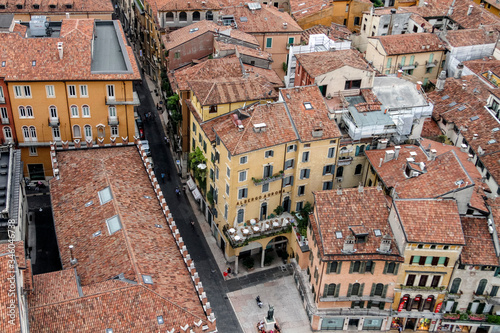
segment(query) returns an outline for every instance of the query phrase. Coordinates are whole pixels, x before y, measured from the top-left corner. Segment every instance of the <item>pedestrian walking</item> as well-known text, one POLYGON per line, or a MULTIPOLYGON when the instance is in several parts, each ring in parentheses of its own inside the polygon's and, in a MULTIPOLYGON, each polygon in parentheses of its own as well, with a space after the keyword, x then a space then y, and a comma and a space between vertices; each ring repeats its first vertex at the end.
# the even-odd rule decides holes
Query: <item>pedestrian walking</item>
POLYGON ((161 173, 161 178, 163 184, 165 181, 165 173, 161 173))
POLYGON ((195 229, 195 223, 196 222, 192 221, 190 223, 193 230, 195 229))
POLYGON ((228 273, 226 272, 228 271, 224 271, 223 274, 224 280, 227 280, 228 273))

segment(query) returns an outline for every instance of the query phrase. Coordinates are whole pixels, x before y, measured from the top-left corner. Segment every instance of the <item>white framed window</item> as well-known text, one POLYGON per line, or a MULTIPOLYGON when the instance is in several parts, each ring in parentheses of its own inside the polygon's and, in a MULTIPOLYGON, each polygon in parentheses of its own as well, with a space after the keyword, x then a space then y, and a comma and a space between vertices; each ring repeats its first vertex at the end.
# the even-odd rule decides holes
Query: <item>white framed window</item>
POLYGON ((305 152, 303 152, 302 157, 302 162, 309 162, 310 153, 307 151, 305 152))
POLYGON ((243 223, 244 221, 244 212, 245 214, 244 208, 240 208, 237 213, 237 223, 243 223))
POLYGON ((34 126, 30 126, 30 133, 31 141, 37 141, 37 137, 36 128, 34 126))
POLYGON ((31 106, 27 106, 26 109, 26 116, 29 118, 34 118, 34 114, 33 109, 31 106))
POLYGON ((273 157, 274 155, 274 154, 273 150, 267 150, 269 151, 265 151, 265 158, 273 157))
POLYGON ((245 169, 244 171, 240 171, 238 176, 239 176, 238 178, 239 182, 243 182, 247 180, 247 172, 245 169))
POLYGON ((228 204, 226 203, 224 207, 224 218, 227 222, 228 216, 228 204))
POLYGON ((107 85, 107 97, 110 99, 114 99, 115 97, 115 92, 114 85, 107 85))
POLYGON ((9 126, 5 126, 4 128, 3 126, 3 131, 5 139, 9 141, 13 140, 12 139, 12 131, 10 127, 9 126))
POLYGON ((25 86, 23 86, 24 93, 24 97, 29 98, 33 97, 31 95, 31 87, 27 85, 25 86))
POLYGON ((112 126, 110 127, 111 129, 111 137, 115 137, 119 136, 118 131, 118 126, 112 126))
POLYGON ((85 117, 90 117, 90 109, 88 105, 83 105, 82 108, 82 116, 85 117))
POLYGON ((294 159, 288 159, 290 160, 286 160, 285 163, 284 168, 285 170, 293 168, 294 164, 294 159))
POLYGON ((19 113, 19 117, 22 118, 26 118, 26 110, 24 106, 20 106, 18 107, 19 113))
POLYGON ((109 186, 97 192, 100 200, 101 205, 102 205, 112 200, 113 198, 110 187, 109 186))
POLYGON ((0 107, 0 112, 2 120, 7 120, 8 122, 8 115, 7 108, 5 107, 0 107))
POLYGON ((269 183, 266 183, 262 185, 262 191, 261 189, 262 193, 270 192, 269 191, 269 183))
POLYGON ((229 195, 230 189, 230 187, 228 183, 226 181, 225 191, 226 195, 229 195))
POLYGON ((24 126, 22 127, 23 137, 25 141, 29 141, 30 139, 29 128, 26 126, 24 126))
POLYGON ((226 172, 227 178, 230 178, 230 169, 227 165, 226 170, 226 172))
POLYGON ((335 155, 335 149, 334 147, 330 147, 328 150, 328 154, 327 157, 329 158, 333 158, 335 155))
POLYGON ((91 140, 93 139, 92 132, 92 127, 90 125, 86 125, 84 126, 85 138, 87 140, 91 140))
POLYGON ((122 229, 122 228, 119 216, 117 215, 114 216, 106 220, 106 221, 108 228, 109 234, 111 235, 118 231, 122 229))
POLYGON ((79 113, 78 106, 76 105, 71 105, 70 109, 71 111, 71 117, 75 118, 78 117, 79 117, 79 113))
POLYGON ((30 146, 29 149, 29 155, 32 156, 38 156, 37 147, 33 146, 30 146))
POLYGON ((55 140, 61 140, 60 132, 60 128, 58 126, 56 127, 52 127, 52 132, 54 141, 55 140))
POLYGON ((76 86, 74 85, 68 85, 68 97, 76 98, 77 97, 76 90, 76 86))
POLYGON ((287 146, 287 153, 290 152, 295 152, 297 148, 297 145, 296 144, 292 144, 292 145, 287 146))
POLYGON ((56 106, 52 105, 49 108, 50 117, 52 118, 56 118, 58 117, 57 110, 56 106))
POLYGON ((23 92, 22 87, 22 86, 14 86, 14 96, 17 98, 21 98, 23 97, 22 90, 23 92))
POLYGON ((246 188, 241 188, 239 189, 238 190, 238 199, 243 199, 248 197, 248 189, 246 188))
POLYGON ((116 107, 114 106, 110 106, 109 105, 108 110, 109 117, 116 118, 116 107))
POLYGON ((88 86, 86 85, 81 85, 79 86, 80 90, 80 97, 88 97, 88 86))
POLYGON ((55 98, 55 92, 54 85, 47 85, 45 86, 46 90, 47 98, 55 98))
POLYGON ((244 157, 240 157, 240 164, 246 164, 248 161, 248 156, 242 156, 244 157))
POLYGON ((79 125, 74 125, 73 128, 73 137, 76 138, 81 138, 81 129, 79 125))
POLYGON ((3 87, 0 86, 0 99, 3 100, 4 100, 5 96, 4 97, 3 87))

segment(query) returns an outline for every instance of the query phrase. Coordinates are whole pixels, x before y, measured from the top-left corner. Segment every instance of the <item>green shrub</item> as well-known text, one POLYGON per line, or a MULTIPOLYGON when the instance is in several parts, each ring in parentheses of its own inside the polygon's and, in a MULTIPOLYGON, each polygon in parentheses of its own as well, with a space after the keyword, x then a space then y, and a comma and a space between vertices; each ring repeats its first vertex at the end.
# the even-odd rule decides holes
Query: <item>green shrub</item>
POLYGON ((274 258, 274 256, 267 254, 266 254, 264 258, 264 265, 269 266, 273 262, 274 258))
POLYGON ((242 261, 243 266, 244 266, 248 269, 250 269, 254 267, 254 259, 251 257, 245 257, 242 261))

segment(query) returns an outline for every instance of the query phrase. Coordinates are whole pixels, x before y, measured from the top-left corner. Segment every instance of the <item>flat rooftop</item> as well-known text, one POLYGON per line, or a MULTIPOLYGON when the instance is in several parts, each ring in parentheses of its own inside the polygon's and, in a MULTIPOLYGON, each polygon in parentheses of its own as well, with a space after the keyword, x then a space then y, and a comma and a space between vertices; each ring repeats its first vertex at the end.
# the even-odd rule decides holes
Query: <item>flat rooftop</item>
POLYGON ((357 108, 354 105, 361 103, 365 103, 366 101, 364 97, 360 95, 356 96, 348 96, 344 98, 349 104, 348 109, 353 119, 358 127, 368 126, 375 125, 393 125, 394 123, 391 118, 389 113, 384 113, 383 110, 364 112, 359 112, 357 108))
POLYGON ((133 72, 122 37, 119 38, 120 31, 117 25, 117 21, 95 21, 95 28, 93 50, 91 68, 91 73, 117 73, 122 72, 131 73, 133 72))
POLYGON ((404 79, 393 77, 375 77, 372 90, 378 99, 383 105, 382 109, 386 108, 393 109, 409 108, 418 106, 429 105, 425 97, 421 92, 417 90, 415 84, 404 79))

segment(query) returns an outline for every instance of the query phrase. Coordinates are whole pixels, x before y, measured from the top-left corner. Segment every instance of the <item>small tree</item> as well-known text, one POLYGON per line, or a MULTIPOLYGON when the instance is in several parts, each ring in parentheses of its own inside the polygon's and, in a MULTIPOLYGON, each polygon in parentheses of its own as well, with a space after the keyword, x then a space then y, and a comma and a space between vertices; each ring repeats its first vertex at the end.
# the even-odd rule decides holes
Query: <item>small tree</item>
POLYGON ((177 94, 173 94, 172 96, 168 97, 167 102, 167 108, 168 110, 172 110, 177 109, 177 107, 179 100, 179 95, 177 94))
POLYGON ((192 171, 193 171, 193 175, 200 185, 202 191, 205 191, 206 181, 206 173, 207 169, 202 169, 197 166, 201 164, 206 164, 207 160, 203 154, 203 153, 199 147, 196 147, 195 151, 190 153, 189 156, 189 166, 192 171))

